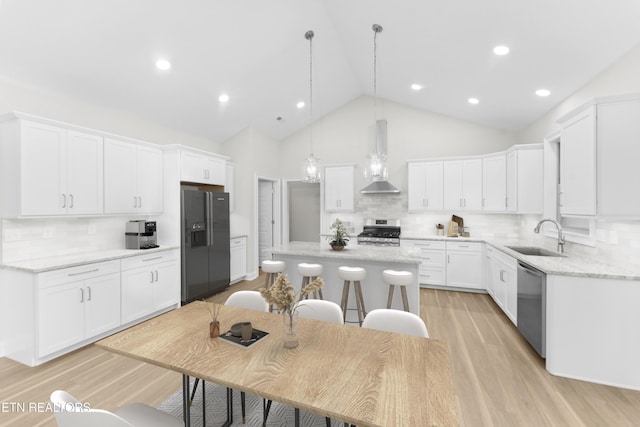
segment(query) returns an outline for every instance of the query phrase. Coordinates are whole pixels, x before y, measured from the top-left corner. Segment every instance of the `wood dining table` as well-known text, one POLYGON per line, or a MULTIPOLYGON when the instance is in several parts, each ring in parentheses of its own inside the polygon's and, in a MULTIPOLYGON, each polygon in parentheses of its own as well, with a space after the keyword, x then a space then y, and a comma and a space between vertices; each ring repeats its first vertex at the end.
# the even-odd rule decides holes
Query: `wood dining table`
POLYGON ((284 331, 282 315, 227 306, 220 306, 219 320, 222 333, 238 322, 251 322, 253 327, 270 334, 246 349, 219 338, 209 338, 210 314, 202 301, 196 301, 127 329, 99 341, 95 345, 103 349, 181 373, 183 377, 183 391, 185 426, 189 427, 189 377, 197 378, 336 420, 359 426, 458 426, 457 400, 452 381, 447 344, 439 339, 431 339, 300 318, 298 322, 299 347, 292 349, 284 348, 284 331))

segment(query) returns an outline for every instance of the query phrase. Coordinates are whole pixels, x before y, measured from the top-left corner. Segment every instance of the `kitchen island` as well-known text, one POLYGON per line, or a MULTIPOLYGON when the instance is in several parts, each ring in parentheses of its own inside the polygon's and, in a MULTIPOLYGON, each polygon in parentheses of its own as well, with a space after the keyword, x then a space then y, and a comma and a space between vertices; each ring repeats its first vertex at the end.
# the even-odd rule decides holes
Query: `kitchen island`
MULTIPOLYGON (((390 246, 379 246, 351 244, 341 251, 333 251, 327 242, 290 242, 279 246, 264 250, 275 260, 283 260, 286 264, 286 273, 289 280, 298 291, 302 278, 297 269, 298 263, 318 263, 323 265, 323 272, 322 277, 325 281, 323 292, 324 299, 340 304, 342 295, 343 281, 338 274, 338 268, 342 266, 359 267, 365 268, 367 272, 366 278, 361 282, 366 312, 379 308, 386 308, 388 293, 388 285, 382 280, 382 271, 388 269, 410 271, 413 275, 413 282, 407 288, 407 293, 410 311, 419 315, 420 301, 418 278, 418 270, 421 259, 418 253, 410 249, 390 246)), ((403 310, 400 289, 395 289, 392 308, 403 310)), ((355 308, 355 299, 352 285, 350 289, 349 308, 355 308)), ((355 314, 348 310, 347 321, 355 321, 355 314)))

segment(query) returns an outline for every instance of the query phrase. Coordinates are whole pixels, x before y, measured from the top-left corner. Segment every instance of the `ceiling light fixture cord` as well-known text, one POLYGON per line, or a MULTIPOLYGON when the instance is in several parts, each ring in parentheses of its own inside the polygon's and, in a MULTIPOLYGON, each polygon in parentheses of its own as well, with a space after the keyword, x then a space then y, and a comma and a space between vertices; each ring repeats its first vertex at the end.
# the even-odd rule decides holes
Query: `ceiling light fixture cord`
POLYGON ((309 109, 310 113, 309 116, 310 138, 310 154, 312 158, 314 156, 313 151, 313 70, 313 63, 312 44, 312 40, 314 36, 314 32, 310 30, 305 33, 305 37, 309 42, 309 50, 310 54, 309 63, 309 78, 310 82, 309 86, 310 90, 309 97, 309 109))
MULTIPOLYGON (((379 32, 382 32, 383 28, 377 24, 373 24, 372 28, 374 32, 374 40, 373 47, 374 53, 373 68, 374 70, 373 77, 374 111, 374 128, 377 121, 377 36, 379 32)), ((379 153, 378 140, 378 132, 374 129, 375 138, 376 146, 376 153, 379 153)))

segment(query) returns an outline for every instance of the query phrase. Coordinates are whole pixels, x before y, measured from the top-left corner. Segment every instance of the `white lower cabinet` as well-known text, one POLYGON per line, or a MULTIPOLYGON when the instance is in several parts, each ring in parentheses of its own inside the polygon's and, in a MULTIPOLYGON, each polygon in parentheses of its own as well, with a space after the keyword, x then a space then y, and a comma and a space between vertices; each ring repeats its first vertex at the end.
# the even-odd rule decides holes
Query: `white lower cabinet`
POLYGON ((53 274, 43 273, 40 281, 38 320, 38 356, 42 357, 119 326, 120 322, 120 288, 119 261, 86 265, 81 268, 67 269, 53 274), (59 283, 60 278, 66 278, 65 282, 59 283))
POLYGON ((159 252, 128 258, 122 259, 121 288, 122 320, 123 324, 142 318, 167 307, 179 303, 180 299, 179 254, 177 250, 159 252))
POLYGON ((422 261, 419 267, 419 285, 445 286, 446 273, 445 254, 445 242, 436 240, 401 240, 401 247, 413 248, 419 250, 422 261))
POLYGON ((482 278, 482 243, 478 242, 454 242, 446 241, 447 267, 447 273, 446 286, 451 287, 470 289, 483 289, 482 278))
POLYGON ((230 241, 230 283, 234 283, 245 277, 247 273, 246 252, 246 239, 245 235, 240 237, 232 238, 230 241))
POLYGON ((517 324, 517 260, 506 254, 487 245, 485 253, 486 264, 485 267, 488 271, 486 277, 488 281, 486 284, 487 291, 493 298, 496 303, 513 323, 517 324))

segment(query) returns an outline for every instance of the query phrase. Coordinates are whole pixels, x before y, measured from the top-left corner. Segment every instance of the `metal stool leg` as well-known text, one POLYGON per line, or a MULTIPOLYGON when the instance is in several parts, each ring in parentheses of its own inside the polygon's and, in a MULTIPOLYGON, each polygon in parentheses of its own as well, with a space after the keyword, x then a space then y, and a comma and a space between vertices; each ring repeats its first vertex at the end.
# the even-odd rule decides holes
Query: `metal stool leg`
POLYGON ((360 304, 362 309, 362 313, 363 317, 366 317, 367 313, 364 302, 361 285, 360 281, 355 281, 354 285, 356 289, 357 296, 360 300, 360 304))
POLYGON ((343 286, 343 290, 341 304, 341 308, 343 312, 343 321, 346 322, 346 316, 348 300, 349 293, 350 281, 346 280, 345 279, 343 286))

